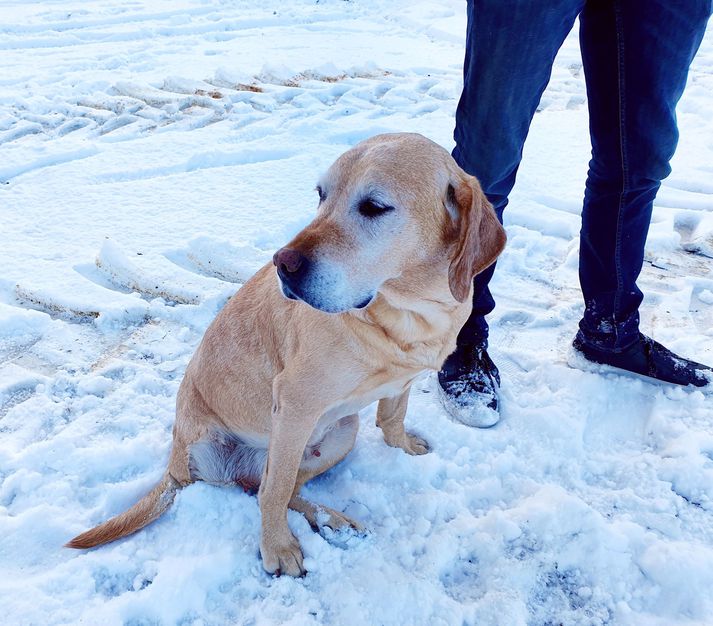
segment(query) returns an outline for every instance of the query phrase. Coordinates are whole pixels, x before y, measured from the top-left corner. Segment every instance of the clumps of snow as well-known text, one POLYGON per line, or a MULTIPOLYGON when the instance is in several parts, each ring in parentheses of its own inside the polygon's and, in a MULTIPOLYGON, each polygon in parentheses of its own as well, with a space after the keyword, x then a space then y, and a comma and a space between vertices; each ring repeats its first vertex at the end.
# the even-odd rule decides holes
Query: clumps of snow
POLYGON ((0 302, 0 341, 11 342, 20 345, 40 336, 46 331, 51 322, 51 318, 47 315, 37 311, 8 305, 0 302))

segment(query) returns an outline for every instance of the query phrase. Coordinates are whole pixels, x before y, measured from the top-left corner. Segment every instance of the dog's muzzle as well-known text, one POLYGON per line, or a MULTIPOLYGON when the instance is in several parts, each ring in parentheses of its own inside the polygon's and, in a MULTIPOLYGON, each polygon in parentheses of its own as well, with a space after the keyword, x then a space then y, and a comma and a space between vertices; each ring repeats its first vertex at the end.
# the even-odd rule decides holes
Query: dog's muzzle
POLYGON ((327 271, 318 263, 314 262, 297 250, 289 248, 282 248, 276 252, 273 258, 273 262, 276 267, 283 295, 289 299, 302 301, 314 308, 329 313, 338 313, 353 309, 360 309, 365 307, 372 301, 374 293, 352 299, 348 295, 345 302, 343 290, 343 285, 336 274, 327 271))

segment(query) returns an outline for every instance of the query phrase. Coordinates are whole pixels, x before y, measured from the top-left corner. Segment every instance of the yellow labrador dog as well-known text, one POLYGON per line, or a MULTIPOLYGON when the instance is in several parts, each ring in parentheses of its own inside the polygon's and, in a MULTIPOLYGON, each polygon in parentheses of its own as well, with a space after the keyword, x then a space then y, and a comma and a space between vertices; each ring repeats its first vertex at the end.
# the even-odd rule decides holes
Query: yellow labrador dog
POLYGON ((212 484, 258 488, 262 522, 260 548, 265 570, 297 576, 304 573, 302 549, 288 527, 287 508, 301 512, 313 527, 361 527, 341 513, 303 500, 299 494, 302 484, 334 466, 352 450, 358 428, 358 411, 378 399, 377 421, 387 444, 411 454, 426 454, 428 443, 403 428, 412 381, 426 370, 438 370, 455 347, 457 334, 471 311, 472 277, 492 264, 505 245, 505 233, 475 178, 461 170, 446 150, 418 134, 385 134, 365 140, 339 157, 319 182, 318 216, 236 293, 211 324, 187 369, 177 397, 177 412, 169 465, 161 482, 132 508, 69 541, 69 548, 89 548, 129 535, 155 520, 169 507, 178 488, 200 479, 212 484))

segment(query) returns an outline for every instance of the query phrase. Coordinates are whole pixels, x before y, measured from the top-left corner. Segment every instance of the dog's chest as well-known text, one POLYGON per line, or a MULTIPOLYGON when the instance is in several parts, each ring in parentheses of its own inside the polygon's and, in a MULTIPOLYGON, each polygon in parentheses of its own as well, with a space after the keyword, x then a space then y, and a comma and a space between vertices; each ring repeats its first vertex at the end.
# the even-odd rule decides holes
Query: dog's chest
POLYGON ((310 439, 310 446, 321 440, 329 429, 341 418, 358 413, 362 409, 380 399, 396 397, 407 391, 415 379, 426 371, 438 371, 446 357, 455 347, 456 330, 449 328, 448 332, 430 341, 409 343, 392 342, 390 351, 385 353, 383 346, 381 362, 359 385, 340 402, 330 407, 321 417, 316 426, 310 439))
POLYGON ((358 390, 343 401, 327 410, 321 417, 314 429, 308 445, 312 445, 316 442, 321 441, 327 431, 341 418, 358 413, 362 409, 380 399, 398 396, 407 390, 420 372, 416 372, 404 377, 400 377, 381 384, 377 384, 371 388, 358 390))

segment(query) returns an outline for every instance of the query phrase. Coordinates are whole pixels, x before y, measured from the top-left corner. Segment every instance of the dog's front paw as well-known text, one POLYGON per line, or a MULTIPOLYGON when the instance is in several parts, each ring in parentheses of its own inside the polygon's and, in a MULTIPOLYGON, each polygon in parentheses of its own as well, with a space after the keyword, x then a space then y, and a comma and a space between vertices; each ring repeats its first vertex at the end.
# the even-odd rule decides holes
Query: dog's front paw
POLYGON ((395 439, 389 439, 385 438, 386 443, 391 446, 400 448, 410 455, 422 455, 427 453, 431 450, 429 444, 422 438, 404 431, 403 435, 395 439))
POLYGON ((410 455, 420 455, 428 453, 430 451, 430 447, 427 441, 415 435, 409 433, 405 433, 406 445, 401 448, 410 455))
POLYGON ((278 575, 285 574, 296 577, 302 576, 306 574, 303 564, 303 555, 298 541, 289 531, 285 537, 278 538, 274 538, 268 541, 263 538, 260 548, 264 569, 269 573, 278 575))

